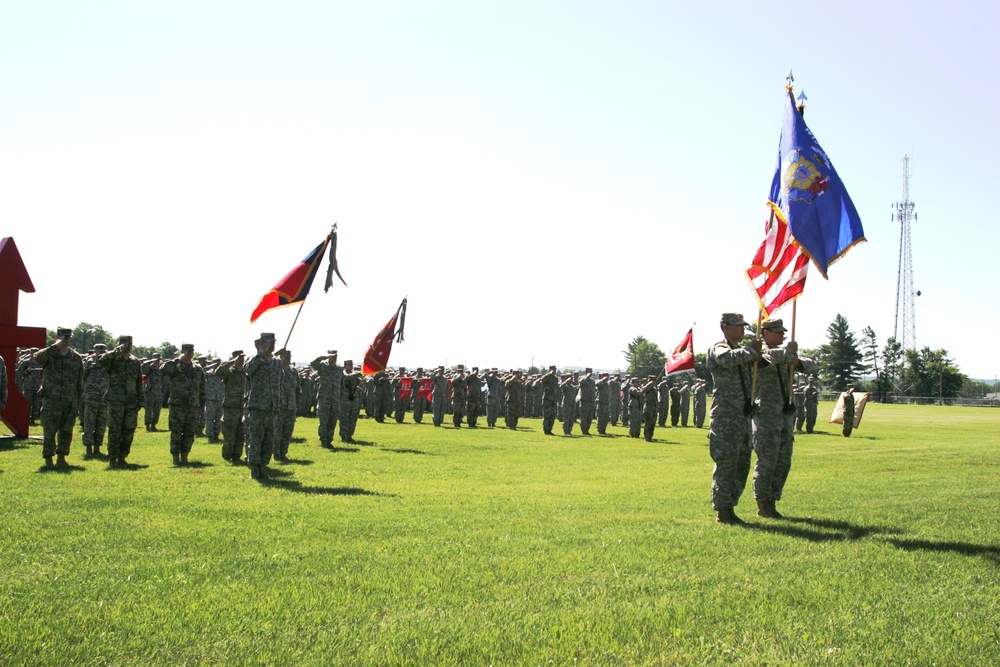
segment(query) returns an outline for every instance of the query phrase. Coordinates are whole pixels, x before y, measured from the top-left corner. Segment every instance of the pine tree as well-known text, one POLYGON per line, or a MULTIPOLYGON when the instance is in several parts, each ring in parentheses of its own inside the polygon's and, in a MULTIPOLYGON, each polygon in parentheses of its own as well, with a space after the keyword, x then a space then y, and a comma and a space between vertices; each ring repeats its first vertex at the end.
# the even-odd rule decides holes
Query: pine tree
POLYGON ((864 370, 863 355, 854 334, 850 329, 848 322, 845 317, 838 313, 834 320, 827 328, 828 342, 819 348, 819 357, 818 362, 821 377, 833 390, 842 391, 850 384, 858 380, 864 370))

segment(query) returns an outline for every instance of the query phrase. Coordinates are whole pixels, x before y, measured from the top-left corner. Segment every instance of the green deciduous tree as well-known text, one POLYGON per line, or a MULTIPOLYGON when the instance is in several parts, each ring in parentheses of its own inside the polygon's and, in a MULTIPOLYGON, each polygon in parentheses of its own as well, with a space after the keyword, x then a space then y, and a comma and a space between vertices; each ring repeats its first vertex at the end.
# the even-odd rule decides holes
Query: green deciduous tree
POLYGON ((823 381, 836 391, 842 391, 850 384, 859 379, 864 369, 862 353, 846 318, 838 313, 834 320, 827 328, 828 342, 819 348, 818 363, 823 381))
POLYGON ((928 346, 919 351, 913 350, 905 350, 906 365, 902 373, 902 384, 908 388, 907 394, 914 396, 941 397, 957 397, 967 379, 944 349, 931 350, 928 346))
POLYGON ((654 343, 642 336, 636 336, 624 352, 630 375, 643 377, 649 375, 658 375, 663 368, 666 357, 662 350, 654 343))

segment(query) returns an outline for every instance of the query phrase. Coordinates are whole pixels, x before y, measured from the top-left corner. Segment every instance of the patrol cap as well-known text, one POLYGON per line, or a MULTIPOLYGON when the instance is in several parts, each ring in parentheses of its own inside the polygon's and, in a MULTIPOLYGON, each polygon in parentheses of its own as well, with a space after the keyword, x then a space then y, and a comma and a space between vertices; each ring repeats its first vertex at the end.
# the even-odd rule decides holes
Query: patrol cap
POLYGON ((424 369, 421 367, 419 367, 415 370, 419 373, 423 373, 424 369))
POLYGON ((276 339, 274 333, 268 333, 264 332, 266 333, 261 333, 259 339, 263 341, 275 341, 276 339))
POLYGON ((774 319, 765 321, 762 325, 762 329, 766 331, 779 332, 787 332, 787 329, 783 327, 783 323, 782 319, 774 319))
POLYGON ((119 344, 132 344, 134 338, 130 335, 119 335, 118 340, 119 344))
POLYGON ((593 369, 589 367, 587 367, 584 372, 587 373, 592 373, 593 371, 593 369))
POLYGON ((547 368, 551 371, 556 371, 557 369, 555 365, 551 365, 547 368))
POLYGON ((329 349, 327 352, 328 355, 337 355, 338 353, 339 352, 335 349, 329 349))
POLYGON ((231 355, 231 358, 235 358, 240 356, 244 354, 244 352, 241 348, 240 350, 234 350, 231 355))
POLYGON ((194 351, 194 344, 190 343, 183 343, 181 346, 181 352, 189 352, 193 353, 194 351))
POLYGON ((353 361, 349 359, 347 360, 345 360, 344 363, 345 365, 349 365, 347 364, 353 365, 353 361))
POLYGON ((207 362, 208 358, 206 356, 202 355, 199 355, 196 360, 199 362, 207 362))
POLYGON ((464 370, 464 365, 460 364, 458 365, 457 366, 457 370, 461 371, 464 370))
POLYGON ((160 353, 159 352, 155 352, 151 354, 150 358, 153 359, 160 359, 161 357, 160 353))
POLYGON ((73 334, 73 330, 71 328, 59 327, 57 330, 57 337, 71 336, 73 334))
POLYGON ((743 325, 747 325, 742 314, 734 313, 723 313, 721 320, 721 324, 732 325, 736 326, 743 325))
POLYGON ((97 352, 103 352, 107 349, 105 344, 101 343, 96 343, 94 346, 94 351, 97 352))

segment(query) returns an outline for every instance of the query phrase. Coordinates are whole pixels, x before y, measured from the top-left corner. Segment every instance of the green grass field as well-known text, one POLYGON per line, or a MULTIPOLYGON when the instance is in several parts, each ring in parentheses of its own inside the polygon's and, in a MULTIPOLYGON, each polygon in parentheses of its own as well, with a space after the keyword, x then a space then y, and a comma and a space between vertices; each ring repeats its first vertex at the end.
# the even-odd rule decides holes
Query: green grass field
POLYGON ((737 509, 752 524, 745 528, 716 525, 710 503, 711 466, 704 429, 658 429, 653 444, 622 437, 543 436, 538 420, 522 420, 520 431, 435 428, 429 424, 359 422, 357 444, 324 451, 316 442, 316 419, 299 419, 288 463, 272 465, 274 480, 261 485, 221 459, 219 446, 196 441, 190 468, 172 467, 167 433, 138 433, 128 470, 108 469, 106 461, 85 459, 77 436, 68 471, 43 472, 39 440, 19 441, 0 450, 2 601, 0 608, 0 664, 529 665, 707 664, 990 665, 1000 664, 1000 409, 868 405, 861 428, 848 440, 831 424, 797 440, 792 472, 780 508, 787 520, 757 519, 749 489, 737 509))

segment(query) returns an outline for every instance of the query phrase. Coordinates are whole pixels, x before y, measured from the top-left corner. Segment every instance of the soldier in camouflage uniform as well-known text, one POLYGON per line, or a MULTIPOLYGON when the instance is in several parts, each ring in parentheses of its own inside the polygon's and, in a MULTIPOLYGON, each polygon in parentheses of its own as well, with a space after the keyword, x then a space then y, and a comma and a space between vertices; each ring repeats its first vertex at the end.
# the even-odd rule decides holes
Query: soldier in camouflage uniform
POLYGON ((393 409, 393 415, 397 423, 403 423, 405 418, 406 408, 406 399, 403 388, 405 385, 406 371, 405 367, 399 367, 398 371, 390 384, 390 392, 393 409))
POLYGON ((620 374, 609 376, 608 384, 609 390, 609 421, 612 426, 617 426, 621 413, 621 394, 622 386, 620 374))
POLYGON ((684 382, 680 389, 680 418, 682 427, 687 427, 690 410, 690 385, 688 382, 684 382))
POLYGON ((609 375, 606 371, 599 374, 599 378, 595 384, 596 394, 596 408, 597 430, 599 435, 606 435, 606 431, 610 416, 611 400, 611 395, 609 375))
POLYGON ((741 314, 724 313, 721 320, 721 328, 725 338, 708 350, 707 369, 712 374, 715 390, 710 416, 709 445, 710 454, 715 464, 712 487, 712 504, 717 513, 717 521, 726 524, 743 524, 734 510, 745 487, 750 468, 751 452, 751 426, 752 400, 750 390, 753 362, 760 358, 761 341, 753 341, 741 348, 746 324, 741 314))
POLYGON ((420 394, 420 388, 425 378, 422 366, 416 370, 411 387, 411 403, 413 414, 414 423, 421 423, 425 409, 426 398, 420 394))
POLYGON ((681 411, 681 394, 679 385, 675 384, 670 388, 669 394, 670 396, 670 409, 671 427, 678 427, 681 411))
POLYGON ((453 406, 452 419, 455 428, 461 428, 467 401, 467 385, 463 365, 458 365, 456 374, 452 379, 452 402, 453 406))
POLYGON ((842 394, 844 412, 843 417, 842 433, 844 437, 850 437, 854 427, 855 409, 855 399, 853 394, 854 388, 850 383, 842 394))
POLYGON ((108 400, 108 448, 109 464, 113 467, 121 467, 126 465, 126 460, 130 453, 138 420, 138 412, 143 402, 142 363, 139 359, 131 354, 133 340, 131 335, 121 335, 116 349, 100 358, 100 364, 109 377, 108 400))
POLYGON ((272 357, 275 345, 275 337, 273 333, 262 333, 255 343, 257 354, 244 366, 248 381, 247 404, 247 461, 250 468, 250 477, 254 479, 267 479, 267 467, 273 454, 277 435, 276 430, 277 413, 280 407, 282 374, 280 362, 272 357))
POLYGON ((390 384, 385 370, 376 373, 373 378, 372 399, 373 401, 374 417, 377 422, 383 423, 390 410, 390 384))
POLYGON ((439 366, 432 377, 433 382, 432 399, 431 397, 433 423, 435 427, 439 427, 443 424, 445 404, 448 392, 448 380, 444 374, 444 366, 439 366))
POLYGON ((658 424, 661 428, 666 426, 670 405, 670 382, 665 378, 657 384, 658 394, 657 400, 658 424))
POLYGON ((486 375, 485 380, 487 385, 488 393, 486 407, 486 413, 487 425, 491 428, 495 427, 499 415, 501 402, 504 402, 504 388, 502 379, 499 377, 497 368, 492 368, 486 375))
POLYGON ((814 379, 811 375, 807 380, 806 386, 804 390, 806 421, 806 432, 810 434, 813 433, 817 417, 818 407, 818 389, 813 385, 814 379))
POLYGON ((30 425, 36 425, 39 418, 41 407, 41 399, 39 395, 42 379, 42 370, 35 359, 35 354, 39 351, 38 348, 30 348, 23 359, 19 360, 15 375, 15 384, 29 403, 30 407, 30 415, 29 419, 30 425))
POLYGON ((703 427, 706 413, 706 384, 703 380, 699 380, 695 385, 693 393, 694 395, 694 426, 699 429, 703 427))
POLYGON ((360 408, 360 398, 361 374, 354 372, 352 359, 344 362, 342 379, 340 416, 340 437, 343 442, 352 443, 360 408))
POLYGON ((544 435, 553 435, 553 429, 556 418, 557 406, 559 395, 559 379, 556 374, 556 368, 554 365, 549 367, 547 372, 542 376, 540 381, 542 388, 542 409, 543 429, 544 435))
POLYGON ((469 428, 477 428, 477 421, 482 409, 482 380, 478 373, 478 367, 473 367, 471 372, 466 378, 466 393, 467 397, 466 406, 466 410, 467 420, 469 428))
POLYGON ((816 367, 810 360, 798 358, 796 341, 791 341, 781 348, 786 330, 780 318, 763 322, 762 329, 764 345, 762 351, 763 363, 758 365, 753 423, 753 448, 757 456, 753 477, 754 495, 758 505, 758 515, 765 518, 783 518, 774 505, 781 500, 783 488, 791 467, 794 437, 795 406, 791 395, 791 380, 795 367, 810 371, 816 367))
POLYGON ((83 388, 83 361, 81 356, 69 346, 73 329, 57 328, 57 342, 35 354, 35 360, 44 373, 39 393, 42 399, 41 418, 43 430, 43 444, 42 453, 48 467, 53 467, 52 457, 57 455, 57 465, 64 467, 68 465, 66 459, 70 452, 70 447, 78 409, 81 403, 83 388))
POLYGON ((310 366, 318 375, 319 381, 317 407, 317 412, 319 420, 318 435, 322 447, 331 449, 337 423, 341 417, 340 412, 342 404, 341 395, 344 382, 344 368, 337 364, 338 350, 328 350, 326 357, 319 356, 311 362, 310 366))
POLYGON ((86 450, 85 458, 100 454, 108 421, 108 404, 107 393, 109 385, 108 373, 102 367, 100 361, 106 351, 106 345, 99 343, 94 345, 93 353, 84 358, 82 426, 81 438, 86 450))
POLYGON ((223 404, 225 389, 222 379, 218 377, 217 373, 221 360, 216 359, 206 365, 205 370, 205 382, 206 398, 204 431, 210 443, 220 443, 221 424, 223 415, 223 404))
POLYGON ((578 390, 581 433, 586 436, 590 436, 590 428, 595 414, 596 390, 596 385, 591 368, 586 368, 583 376, 580 380, 578 390))
POLYGON ((222 431, 223 435, 222 455, 223 459, 235 463, 240 463, 245 440, 243 424, 244 397, 246 386, 246 377, 244 368, 245 360, 244 350, 236 350, 231 354, 231 359, 220 366, 215 374, 224 382, 223 415, 222 431))
POLYGON ((142 363, 142 371, 146 378, 144 389, 144 419, 146 430, 153 432, 158 431, 157 426, 163 404, 163 382, 160 353, 153 353, 150 358, 142 363))
POLYGON ((638 377, 632 377, 629 386, 627 393, 629 422, 629 436, 633 438, 639 437, 642 424, 643 404, 643 388, 638 377))
POLYGON ((298 374, 291 362, 291 351, 283 349, 277 355, 280 364, 281 378, 278 406, 276 413, 276 441, 274 453, 274 459, 281 461, 288 461, 287 454, 293 434, 297 413, 296 397, 298 381, 298 374))
POLYGON ((193 362, 194 345, 190 343, 183 343, 180 356, 165 363, 162 368, 163 378, 169 385, 169 408, 170 450, 175 465, 187 465, 199 423, 201 412, 205 402, 205 386, 204 375, 200 367, 193 362))
POLYGON ((805 420, 805 396, 804 391, 805 385, 801 382, 795 384, 794 393, 794 404, 796 409, 795 418, 795 430, 802 433, 805 420))
POLYGON ((575 419, 575 405, 578 389, 576 381, 579 376, 578 372, 575 372, 571 375, 566 375, 560 383, 560 413, 564 435, 571 435, 575 419))
POLYGON ((652 376, 648 376, 647 381, 642 387, 643 397, 642 424, 643 422, 643 435, 646 442, 652 442, 655 428, 657 422, 658 394, 656 379, 652 376))
POLYGON ((525 387, 520 370, 515 370, 508 374, 503 380, 503 389, 505 396, 505 408, 504 417, 506 427, 511 430, 516 430, 524 403, 525 387))

